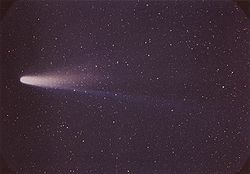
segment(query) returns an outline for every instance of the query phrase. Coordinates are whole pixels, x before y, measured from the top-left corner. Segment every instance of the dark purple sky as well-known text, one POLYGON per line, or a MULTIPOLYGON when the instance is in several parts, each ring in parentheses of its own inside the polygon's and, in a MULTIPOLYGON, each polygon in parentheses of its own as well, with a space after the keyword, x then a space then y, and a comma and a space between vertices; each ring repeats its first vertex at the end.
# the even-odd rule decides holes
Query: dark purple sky
POLYGON ((1 22, 1 69, 2 73, 1 92, 1 129, 1 154, 6 163, 13 172, 20 174, 129 174, 233 174, 238 171, 249 156, 249 113, 250 23, 241 9, 233 2, 215 1, 197 2, 172 1, 160 2, 132 2, 36 1, 18 1, 10 9, 1 22), (60 75, 66 72, 75 72, 80 77, 87 73, 95 77, 95 83, 76 91, 68 89, 50 89, 22 84, 19 80, 22 75, 36 75, 54 72, 60 75), (84 90, 91 91, 85 94, 84 90))

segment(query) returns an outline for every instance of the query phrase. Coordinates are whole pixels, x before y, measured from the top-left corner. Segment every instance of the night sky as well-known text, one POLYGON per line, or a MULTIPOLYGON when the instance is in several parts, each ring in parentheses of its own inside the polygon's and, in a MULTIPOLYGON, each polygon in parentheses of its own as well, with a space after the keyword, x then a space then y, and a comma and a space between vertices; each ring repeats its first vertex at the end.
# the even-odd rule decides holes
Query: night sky
POLYGON ((119 2, 51 1, 17 1, 9 10, 1 22, 1 113, 1 155, 12 172, 20 174, 187 174, 236 174, 249 156, 250 140, 249 112, 250 46, 250 21, 234 1, 200 1, 186 2, 182 1, 142 2, 119 2), (42 82, 44 86, 29 85, 19 82, 22 76, 34 76, 38 79, 45 76, 51 77, 55 87, 42 82))

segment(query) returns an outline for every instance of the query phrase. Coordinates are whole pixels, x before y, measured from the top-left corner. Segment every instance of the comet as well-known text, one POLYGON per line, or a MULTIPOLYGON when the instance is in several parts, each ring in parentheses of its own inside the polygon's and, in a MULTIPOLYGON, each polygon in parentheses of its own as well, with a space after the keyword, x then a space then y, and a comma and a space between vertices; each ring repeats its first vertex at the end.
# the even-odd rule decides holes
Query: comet
POLYGON ((105 97, 109 97, 121 100, 131 101, 138 102, 161 102, 166 103, 165 99, 154 98, 154 97, 143 95, 130 95, 126 93, 119 92, 113 91, 109 91, 95 88, 93 84, 98 81, 97 77, 94 76, 89 74, 84 74, 86 75, 80 74, 62 74, 47 74, 45 75, 27 75, 20 77, 20 81, 22 84, 39 87, 45 88, 60 89, 69 90, 86 94, 93 96, 105 97))
POLYGON ((20 82, 23 84, 31 86, 40 87, 48 89, 48 88, 55 89, 61 89, 73 91, 81 93, 92 96, 107 97, 125 100, 130 101, 134 100, 132 101, 142 100, 141 97, 137 96, 132 96, 127 94, 111 91, 96 89, 93 84, 96 84, 93 82, 97 82, 97 77, 89 74, 84 74, 86 75, 80 74, 53 74, 49 73, 45 75, 25 75, 21 77, 20 78, 20 82))

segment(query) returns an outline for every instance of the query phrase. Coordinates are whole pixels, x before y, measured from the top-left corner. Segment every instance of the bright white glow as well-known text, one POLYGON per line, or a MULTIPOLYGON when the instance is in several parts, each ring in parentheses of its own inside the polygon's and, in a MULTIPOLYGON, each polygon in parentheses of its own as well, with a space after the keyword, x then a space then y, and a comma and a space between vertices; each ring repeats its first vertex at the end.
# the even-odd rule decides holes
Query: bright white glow
POLYGON ((20 78, 20 81, 25 84, 30 85, 44 87, 59 87, 63 86, 67 84, 74 79, 69 79, 64 77, 56 76, 24 76, 20 78))
POLYGON ((80 87, 85 87, 89 85, 93 80, 92 76, 88 75, 85 75, 84 77, 77 75, 39 75, 35 76, 23 76, 20 78, 20 82, 24 84, 41 87, 50 88, 58 88, 65 89, 72 88, 74 89, 80 87))

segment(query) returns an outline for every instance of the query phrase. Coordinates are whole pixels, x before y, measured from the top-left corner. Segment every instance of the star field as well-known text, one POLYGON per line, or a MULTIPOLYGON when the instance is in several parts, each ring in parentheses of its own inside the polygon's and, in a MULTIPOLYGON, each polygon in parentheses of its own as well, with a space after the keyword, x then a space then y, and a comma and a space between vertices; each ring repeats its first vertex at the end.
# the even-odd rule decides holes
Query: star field
MULTIPOLYGON (((145 1, 99 1, 45 1, 18 1, 10 9, 2 21, 1 42, 2 71, 1 82, 1 126, 2 130, 1 155, 12 172, 20 174, 171 174, 236 174, 249 156, 249 113, 250 25, 249 20, 241 9, 232 1, 161 1, 157 2, 145 1), (51 88, 41 88, 20 83, 20 77, 28 75, 52 74, 61 75, 60 84, 67 83, 67 88, 57 88, 58 83, 52 79, 51 88)), ((39 86, 47 86, 42 84, 45 80, 39 80, 39 86)))

